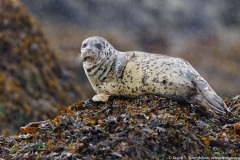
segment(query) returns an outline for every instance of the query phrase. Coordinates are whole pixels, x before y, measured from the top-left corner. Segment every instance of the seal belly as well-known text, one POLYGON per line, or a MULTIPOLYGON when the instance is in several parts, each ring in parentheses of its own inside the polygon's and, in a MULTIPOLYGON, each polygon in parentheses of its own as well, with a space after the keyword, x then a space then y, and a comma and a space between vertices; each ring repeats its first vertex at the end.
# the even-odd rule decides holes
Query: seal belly
POLYGON ((140 89, 142 85, 141 86, 141 81, 142 73, 140 70, 141 65, 139 62, 139 65, 136 63, 132 61, 129 61, 126 66, 123 74, 121 78, 117 77, 112 71, 110 75, 105 80, 101 82, 96 85, 97 91, 99 93, 106 93, 110 95, 120 96, 135 97, 139 96, 142 92, 140 89))
POLYGON ((143 93, 149 93, 158 95, 180 101, 182 101, 186 102, 186 97, 194 92, 196 92, 194 87, 191 81, 191 79, 185 77, 188 75, 184 72, 188 71, 182 63, 180 68, 179 65, 179 59, 172 58, 165 56, 147 55, 149 56, 145 58, 142 60, 143 82, 142 80, 143 89, 143 93))
POLYGON ((185 102, 188 95, 193 93, 195 88, 192 84, 190 79, 186 77, 187 70, 182 63, 180 68, 179 63, 179 59, 176 59, 176 62, 174 62, 174 58, 170 58, 165 56, 157 55, 157 56, 153 54, 143 55, 142 52, 140 57, 136 56, 128 62, 126 66, 122 77, 118 78, 114 73, 111 73, 107 79, 101 83, 97 84, 97 89, 98 93, 106 93, 110 95, 114 95, 119 96, 119 95, 129 97, 136 97, 140 95, 147 94, 152 94, 159 95, 176 100, 185 102))
POLYGON ((142 90, 143 90, 142 80, 143 78, 142 65, 141 60, 137 58, 133 58, 132 60, 128 62, 124 72, 123 79, 121 81, 124 87, 122 91, 125 95, 131 94, 129 95, 133 96, 143 95, 141 94, 143 94, 142 90))

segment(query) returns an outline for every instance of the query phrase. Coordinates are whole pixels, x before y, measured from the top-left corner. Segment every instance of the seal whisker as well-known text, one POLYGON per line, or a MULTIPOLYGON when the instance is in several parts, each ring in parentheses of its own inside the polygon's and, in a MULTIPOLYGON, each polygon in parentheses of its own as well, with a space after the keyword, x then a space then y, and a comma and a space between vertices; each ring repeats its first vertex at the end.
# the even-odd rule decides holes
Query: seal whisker
POLYGON ((80 55, 78 56, 77 57, 74 61, 77 65, 81 65, 83 63, 83 59, 80 55))

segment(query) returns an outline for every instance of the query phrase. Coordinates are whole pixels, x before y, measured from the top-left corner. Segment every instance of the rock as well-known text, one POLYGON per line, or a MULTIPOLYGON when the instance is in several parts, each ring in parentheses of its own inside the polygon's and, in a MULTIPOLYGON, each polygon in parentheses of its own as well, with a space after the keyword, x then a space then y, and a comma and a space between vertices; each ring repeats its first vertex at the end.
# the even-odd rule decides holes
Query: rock
POLYGON ((208 124, 203 121, 200 120, 195 123, 197 123, 197 127, 202 130, 203 129, 207 126, 207 125, 208 124))
POLYGON ((112 97, 110 101, 105 103, 97 103, 90 100, 85 101, 81 101, 65 108, 55 119, 31 123, 21 128, 22 133, 13 137, 0 137, 0 143, 3 148, 1 152, 4 158, 9 157, 16 159, 34 159, 38 158, 45 159, 63 159, 61 158, 71 159, 166 159, 170 157, 181 157, 185 160, 187 156, 194 157, 210 157, 222 155, 220 157, 237 157, 240 153, 240 136, 234 132, 234 125, 239 122, 239 113, 233 109, 233 105, 240 104, 232 99, 226 100, 228 106, 232 110, 231 114, 223 116, 219 119, 211 115, 206 109, 188 104, 179 104, 174 101, 156 96, 148 95, 133 99, 129 99, 112 97))
POLYGON ((37 121, 47 119, 53 117, 60 110, 61 106, 69 104, 80 99, 81 97, 81 92, 74 81, 72 76, 66 75, 66 69, 54 52, 50 49, 41 29, 34 18, 30 15, 24 6, 17 0, 1 0, 0 5, 0 57, 1 55, 0 62, 0 119, 1 120, 0 127, 0 134, 17 134, 19 127, 33 121, 37 121))

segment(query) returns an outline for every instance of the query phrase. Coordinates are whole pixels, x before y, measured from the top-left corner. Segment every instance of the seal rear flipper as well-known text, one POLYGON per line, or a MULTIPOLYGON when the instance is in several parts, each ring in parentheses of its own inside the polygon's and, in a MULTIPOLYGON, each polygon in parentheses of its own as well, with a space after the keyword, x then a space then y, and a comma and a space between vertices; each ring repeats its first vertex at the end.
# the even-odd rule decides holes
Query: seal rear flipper
POLYGON ((229 110, 226 105, 223 101, 215 92, 204 79, 199 79, 197 80, 192 82, 196 88, 198 93, 193 97, 198 100, 198 104, 205 106, 207 106, 214 111, 218 113, 222 113, 229 112, 229 110))
POLYGON ((214 114, 216 115, 215 113, 219 114, 223 114, 226 113, 222 110, 216 107, 207 101, 207 99, 200 94, 194 94, 196 95, 192 95, 187 101, 190 103, 197 104, 201 106, 209 107, 210 110, 213 111, 214 114))

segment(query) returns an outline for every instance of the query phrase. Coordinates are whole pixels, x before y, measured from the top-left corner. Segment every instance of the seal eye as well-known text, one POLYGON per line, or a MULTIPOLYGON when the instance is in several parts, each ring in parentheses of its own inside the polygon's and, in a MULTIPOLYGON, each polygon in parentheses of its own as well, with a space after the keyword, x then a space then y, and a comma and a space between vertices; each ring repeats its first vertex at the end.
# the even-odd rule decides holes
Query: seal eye
POLYGON ((102 45, 100 43, 96 43, 98 44, 95 44, 95 47, 100 50, 102 49, 102 45))
POLYGON ((87 45, 85 42, 82 46, 82 48, 85 48, 87 45))

